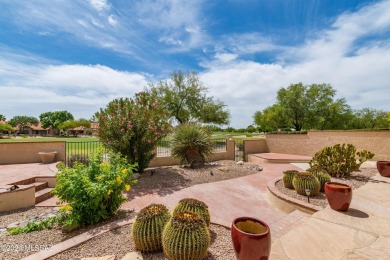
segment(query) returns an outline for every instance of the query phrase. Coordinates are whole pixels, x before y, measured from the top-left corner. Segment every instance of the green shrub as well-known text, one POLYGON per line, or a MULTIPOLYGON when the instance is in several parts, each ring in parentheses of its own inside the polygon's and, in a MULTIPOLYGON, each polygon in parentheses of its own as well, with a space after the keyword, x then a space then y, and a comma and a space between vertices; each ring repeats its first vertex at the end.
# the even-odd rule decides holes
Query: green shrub
POLYGON ((135 221, 132 227, 132 234, 133 240, 135 244, 136 249, 145 252, 150 252, 162 250, 162 233, 164 228, 166 224, 169 220, 171 216, 168 210, 164 205, 160 204, 153 204, 144 208, 139 212, 135 221))
POLYGON ((206 256, 208 248, 210 245, 210 232, 203 218, 197 214, 189 211, 180 211, 175 214, 167 224, 164 229, 162 237, 163 249, 166 256, 169 260, 201 260, 206 256))
POLYGON ((166 135, 169 131, 171 126, 169 120, 169 112, 165 109, 163 104, 154 96, 146 92, 141 92, 136 94, 133 99, 125 98, 116 99, 110 102, 105 109, 102 109, 94 115, 99 125, 97 132, 100 140, 104 143, 106 147, 120 153, 127 158, 129 164, 133 164, 137 163, 139 172, 143 172, 155 155, 155 149, 157 145, 166 135))
POLYGON ((294 189, 292 182, 294 177, 298 172, 299 171, 293 170, 290 170, 283 172, 283 179, 282 177, 283 184, 285 188, 294 189))
POLYGON ((172 156, 179 160, 182 164, 190 164, 192 168, 203 166, 204 163, 208 157, 212 155, 213 149, 213 144, 211 140, 209 130, 195 123, 187 123, 182 125, 177 126, 172 140, 172 156))
POLYGON ((326 147, 316 153, 312 160, 309 163, 312 168, 319 170, 324 171, 329 174, 333 177, 349 177, 353 171, 358 171, 362 163, 368 160, 373 158, 374 154, 366 150, 361 151, 357 153, 355 146, 351 144, 337 144, 330 147, 326 147))
POLYGON ((327 173, 322 171, 318 171, 314 169, 309 169, 308 171, 311 173, 319 180, 320 184, 320 191, 323 192, 324 192, 324 187, 326 182, 330 182, 331 180, 331 176, 327 173))
POLYGON ((56 176, 57 183, 52 193, 57 196, 60 200, 69 204, 72 209, 70 215, 67 225, 73 225, 77 224, 83 226, 96 223, 103 220, 107 219, 116 213, 122 203, 126 201, 122 193, 125 190, 130 190, 130 184, 136 183, 132 179, 132 174, 135 166, 127 164, 127 160, 112 152, 109 152, 110 162, 103 162, 103 152, 100 148, 91 158, 88 166, 77 162, 74 164, 74 168, 68 168, 61 164, 59 166, 59 171, 56 176))
POLYGON ((203 202, 199 200, 192 198, 185 198, 181 200, 180 200, 176 207, 175 208, 173 214, 174 214, 181 211, 190 211, 195 213, 199 215, 203 218, 207 225, 208 227, 210 223, 210 215, 208 210, 208 206, 203 202))
POLYGON ((306 196, 306 191, 304 190, 309 189, 310 191, 310 196, 315 196, 319 194, 320 190, 320 183, 316 177, 310 173, 308 172, 300 172, 296 174, 295 175, 293 179, 293 186, 295 190, 296 190, 298 194, 306 196))
POLYGON ((7 231, 9 234, 14 235, 25 233, 28 233, 34 231, 39 231, 45 228, 51 229, 52 228, 54 224, 60 224, 60 225, 64 223, 67 217, 67 214, 63 213, 56 216, 49 217, 42 220, 33 221, 29 221, 26 225, 22 227, 8 228, 7 231))

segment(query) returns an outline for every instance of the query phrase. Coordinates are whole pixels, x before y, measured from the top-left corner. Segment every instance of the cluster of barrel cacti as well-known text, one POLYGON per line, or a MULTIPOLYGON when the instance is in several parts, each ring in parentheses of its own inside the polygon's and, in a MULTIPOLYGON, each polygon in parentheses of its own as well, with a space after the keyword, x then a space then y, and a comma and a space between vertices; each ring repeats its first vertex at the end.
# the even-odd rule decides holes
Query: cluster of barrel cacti
POLYGON ((319 180, 320 184, 320 192, 324 192, 324 187, 326 182, 330 182, 331 181, 331 177, 328 173, 318 170, 312 169, 307 170, 311 173, 319 180))
POLYGON ((210 223, 210 215, 208 211, 208 206, 203 202, 199 200, 191 198, 185 198, 180 201, 174 210, 172 218, 166 206, 159 204, 153 204, 141 210, 136 219, 133 225, 132 232, 133 239, 137 249, 143 252, 163 251, 168 259, 203 259, 207 253, 208 248, 210 245, 210 232, 208 226, 210 223))
POLYGON ((310 196, 314 196, 319 194, 320 192, 320 183, 319 181, 312 173, 308 172, 300 172, 296 174, 295 175, 293 179, 293 186, 297 193, 301 195, 305 195, 306 197, 306 190, 309 189, 310 191, 310 196))

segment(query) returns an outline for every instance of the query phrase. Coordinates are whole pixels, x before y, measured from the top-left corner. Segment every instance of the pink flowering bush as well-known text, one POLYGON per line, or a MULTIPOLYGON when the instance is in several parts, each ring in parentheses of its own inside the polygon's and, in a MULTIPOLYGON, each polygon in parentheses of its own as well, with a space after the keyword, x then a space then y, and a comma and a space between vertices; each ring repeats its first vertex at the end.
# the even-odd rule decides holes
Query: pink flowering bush
POLYGON ((99 138, 109 148, 124 155, 130 164, 138 163, 138 172, 143 172, 155 155, 154 151, 157 145, 166 135, 169 131, 171 127, 169 119, 169 114, 158 100, 148 92, 141 92, 136 94, 134 98, 121 98, 113 100, 106 107, 95 114, 99 126, 98 133, 99 138))

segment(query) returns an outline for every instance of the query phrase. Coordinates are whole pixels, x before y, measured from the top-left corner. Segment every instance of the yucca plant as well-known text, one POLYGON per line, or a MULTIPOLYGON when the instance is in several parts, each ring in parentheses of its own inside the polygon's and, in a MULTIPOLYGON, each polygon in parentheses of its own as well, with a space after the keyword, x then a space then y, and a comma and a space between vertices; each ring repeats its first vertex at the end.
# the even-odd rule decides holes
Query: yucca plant
POLYGON ((192 198, 185 198, 181 200, 180 200, 176 207, 175 208, 173 214, 174 214, 181 211, 190 211, 196 213, 202 217, 205 221, 208 227, 210 223, 210 215, 209 213, 207 204, 199 200, 192 198))
POLYGON ((205 128, 198 124, 194 123, 186 123, 176 127, 174 135, 172 142, 172 156, 177 159, 184 164, 190 164, 192 168, 199 167, 203 166, 207 158, 212 155, 213 147, 210 136, 210 132, 205 128))

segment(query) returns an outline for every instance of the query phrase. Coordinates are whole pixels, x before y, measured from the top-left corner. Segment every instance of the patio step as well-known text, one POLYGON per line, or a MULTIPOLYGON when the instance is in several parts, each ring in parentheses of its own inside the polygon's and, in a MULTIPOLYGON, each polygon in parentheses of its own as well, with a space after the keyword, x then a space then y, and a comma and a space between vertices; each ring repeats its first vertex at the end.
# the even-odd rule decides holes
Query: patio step
POLYGON ((31 183, 35 186, 35 192, 41 191, 42 190, 46 188, 48 188, 48 182, 33 182, 35 183, 31 183))
POLYGON ((37 204, 48 199, 52 197, 51 192, 54 189, 52 188, 45 188, 37 192, 35 192, 35 204, 37 204))

